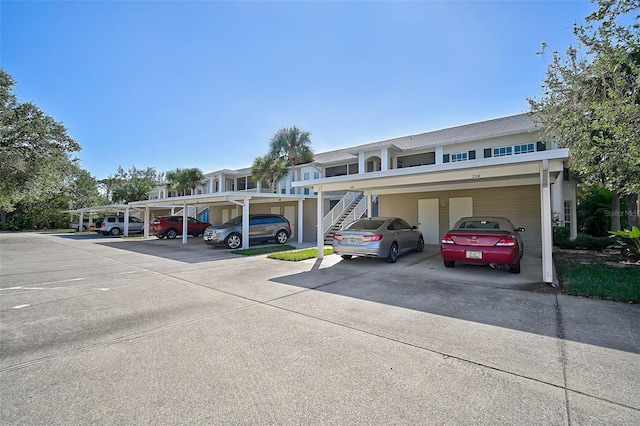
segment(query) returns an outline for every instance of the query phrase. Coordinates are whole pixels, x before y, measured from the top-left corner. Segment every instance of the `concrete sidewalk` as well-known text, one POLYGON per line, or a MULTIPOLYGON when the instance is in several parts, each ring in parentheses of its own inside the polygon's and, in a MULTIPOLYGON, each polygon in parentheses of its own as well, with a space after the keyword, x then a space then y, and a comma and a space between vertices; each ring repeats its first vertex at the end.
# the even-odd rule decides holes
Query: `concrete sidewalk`
POLYGON ((295 263, 237 256, 196 242, 186 245, 160 240, 73 238, 64 235, 0 233, 0 424, 594 424, 640 424, 640 306, 518 290, 517 286, 477 283, 445 280, 428 266, 434 261, 428 253, 406 255, 393 265, 369 259, 343 263, 338 256, 295 263))

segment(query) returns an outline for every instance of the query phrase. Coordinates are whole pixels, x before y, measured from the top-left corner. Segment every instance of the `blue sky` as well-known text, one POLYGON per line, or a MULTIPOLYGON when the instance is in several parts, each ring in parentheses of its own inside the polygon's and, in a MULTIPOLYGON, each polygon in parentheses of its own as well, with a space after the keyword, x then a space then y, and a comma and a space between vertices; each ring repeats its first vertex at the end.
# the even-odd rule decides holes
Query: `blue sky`
POLYGON ((255 158, 267 152, 269 139, 280 128, 295 125, 310 132, 315 153, 525 112, 529 109, 526 98, 539 96, 546 68, 545 58, 535 55, 543 42, 562 53, 574 40, 571 27, 596 8, 590 1, 452 1, 448 2, 342 1, 178 1, 1 1, 0 6, 1 65, 17 82, 15 92, 20 101, 32 101, 67 127, 68 133, 82 145, 81 166, 99 179, 114 174, 118 167, 156 167, 158 171, 197 166, 204 172, 250 166, 255 158))

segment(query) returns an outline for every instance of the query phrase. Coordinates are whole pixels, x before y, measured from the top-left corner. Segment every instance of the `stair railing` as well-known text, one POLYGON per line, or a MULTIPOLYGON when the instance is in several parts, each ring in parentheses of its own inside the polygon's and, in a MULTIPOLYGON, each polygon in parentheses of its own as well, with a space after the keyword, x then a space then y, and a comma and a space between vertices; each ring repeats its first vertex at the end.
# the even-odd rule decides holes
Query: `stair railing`
POLYGON ((361 218, 362 218, 367 211, 367 197, 363 197, 358 203, 354 209, 343 219, 343 224, 348 224, 361 218))
MULTIPOLYGON (((336 223, 344 212, 353 202, 361 193, 355 192, 347 192, 342 198, 325 216, 322 221, 322 229, 324 234, 336 223)), ((318 202, 322 202, 320 199, 318 202)))

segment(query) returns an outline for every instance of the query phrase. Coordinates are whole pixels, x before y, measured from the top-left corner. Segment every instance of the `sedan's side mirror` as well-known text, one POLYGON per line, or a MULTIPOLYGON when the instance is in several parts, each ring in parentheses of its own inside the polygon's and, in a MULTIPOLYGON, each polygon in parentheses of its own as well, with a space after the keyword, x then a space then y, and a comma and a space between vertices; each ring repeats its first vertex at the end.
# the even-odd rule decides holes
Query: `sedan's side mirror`
POLYGON ((414 225, 415 226, 411 226, 411 229, 414 230, 418 229, 418 227, 414 225))
POLYGON ((525 232, 525 228, 521 227, 520 228, 516 228, 516 231, 519 232, 525 232))

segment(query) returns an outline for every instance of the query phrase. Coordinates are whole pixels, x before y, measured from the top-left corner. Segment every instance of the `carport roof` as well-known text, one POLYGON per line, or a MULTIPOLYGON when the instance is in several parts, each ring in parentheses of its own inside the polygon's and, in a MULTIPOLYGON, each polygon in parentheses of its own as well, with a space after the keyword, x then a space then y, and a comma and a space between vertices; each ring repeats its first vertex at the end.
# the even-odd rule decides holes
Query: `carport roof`
POLYGON ((208 204, 216 204, 227 203, 232 204, 249 199, 253 203, 282 202, 303 200, 309 196, 268 193, 244 192, 235 191, 235 192, 214 193, 175 197, 153 200, 145 200, 132 203, 131 206, 138 208, 153 207, 159 208, 164 207, 175 207, 187 205, 208 204))
POLYGON ((94 206, 85 208, 71 209, 62 211, 62 213, 90 213, 94 212, 115 213, 119 213, 132 208, 136 210, 140 210, 132 205, 120 204, 113 204, 111 205, 94 206))
POLYGON ((147 207, 156 208, 163 208, 182 207, 186 205, 215 204, 232 204, 249 199, 253 204, 258 203, 296 201, 303 200, 309 196, 280 194, 264 193, 232 192, 224 192, 226 193, 206 194, 201 194, 188 196, 174 197, 164 199, 137 201, 130 204, 115 204, 111 205, 95 206, 84 208, 64 210, 63 213, 71 213, 76 214, 98 212, 110 212, 119 213, 131 209, 138 211, 143 210, 147 207))

